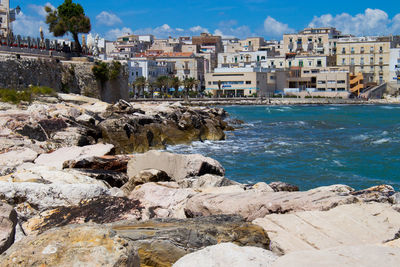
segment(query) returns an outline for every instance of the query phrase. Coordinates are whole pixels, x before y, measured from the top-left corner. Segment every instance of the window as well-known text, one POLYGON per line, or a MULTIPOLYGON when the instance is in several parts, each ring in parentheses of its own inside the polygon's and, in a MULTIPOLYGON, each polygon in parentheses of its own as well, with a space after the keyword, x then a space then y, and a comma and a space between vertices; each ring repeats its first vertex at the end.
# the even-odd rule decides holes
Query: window
POLYGON ((306 70, 308 71, 304 71, 304 73, 310 73, 310 71, 306 70))
POLYGON ((337 91, 345 91, 345 88, 338 88, 337 91))
POLYGON ((345 84, 346 83, 345 80, 338 80, 337 83, 340 84, 345 84))
POLYGON ((351 58, 351 65, 354 65, 355 63, 355 62, 354 58, 351 58))
POLYGON ((342 48, 342 54, 345 54, 346 53, 346 49, 344 48, 342 48))
POLYGON ((328 80, 328 84, 335 84, 337 82, 334 80, 328 80))
POLYGON ((252 83, 251 81, 246 81, 247 86, 248 85, 252 83))
POLYGON ((346 61, 344 57, 342 60, 342 65, 345 65, 346 63, 346 61))
POLYGON ((319 84, 326 84, 326 81, 319 80, 318 83, 319 84))
POLYGON ((300 60, 299 63, 299 67, 303 67, 303 60, 300 60))
POLYGON ((309 61, 308 64, 310 66, 312 66, 312 61, 309 61))
POLYGON ((211 82, 208 82, 208 85, 211 85, 211 82))
POLYGON ((317 62, 317 67, 321 67, 322 66, 322 62, 323 61, 319 60, 317 62))
POLYGON ((352 47, 351 50, 351 54, 354 54, 355 52, 354 47, 352 47))

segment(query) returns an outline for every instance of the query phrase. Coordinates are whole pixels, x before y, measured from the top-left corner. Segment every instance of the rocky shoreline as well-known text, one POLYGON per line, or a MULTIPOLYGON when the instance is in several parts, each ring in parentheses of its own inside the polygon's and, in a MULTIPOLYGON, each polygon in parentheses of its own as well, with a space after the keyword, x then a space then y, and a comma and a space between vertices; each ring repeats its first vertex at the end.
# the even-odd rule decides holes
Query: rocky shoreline
POLYGON ((0 266, 320 266, 375 266, 383 264, 387 266, 397 266, 400 259, 400 194, 387 184, 357 191, 345 185, 333 185, 300 192, 296 186, 281 182, 250 184, 240 184, 225 177, 225 169, 216 160, 199 155, 183 155, 151 150, 178 143, 209 139, 219 140, 224 138, 224 130, 233 130, 224 120, 227 115, 222 109, 184 107, 178 104, 168 105, 136 104, 121 101, 113 105, 75 95, 60 95, 56 98, 42 99, 32 104, 18 106, 1 104, 0 119, 0 259, 0 266), (142 154, 131 154, 150 150, 142 154))

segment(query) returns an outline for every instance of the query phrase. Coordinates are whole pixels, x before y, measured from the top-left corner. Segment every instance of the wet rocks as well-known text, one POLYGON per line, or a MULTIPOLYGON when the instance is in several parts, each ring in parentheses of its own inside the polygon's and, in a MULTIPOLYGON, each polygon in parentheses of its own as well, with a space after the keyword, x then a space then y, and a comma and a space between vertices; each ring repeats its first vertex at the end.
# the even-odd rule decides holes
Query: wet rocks
POLYGON ((168 219, 152 220, 144 222, 134 223, 125 222, 113 225, 113 229, 121 236, 130 240, 138 247, 139 254, 142 266, 170 266, 183 256, 187 254, 203 248, 223 242, 228 242, 243 246, 252 246, 267 249, 269 245, 269 240, 262 228, 246 222, 240 216, 230 215, 225 215, 221 216, 215 216, 181 220, 168 219))
POLYGON ((248 267, 271 266, 272 264, 278 257, 271 252, 270 251, 255 247, 240 247, 231 243, 222 243, 217 245, 211 246, 187 255, 178 260, 172 267, 178 267, 195 266, 199 267, 222 266, 240 267, 244 266, 248 267))
POLYGON ((7 250, 13 243, 14 242, 15 234, 15 228, 17 224, 18 219, 17 218, 17 214, 13 207, 3 202, 0 202, 0 254, 7 250))
POLYGON ((86 266, 109 266, 138 267, 140 266, 138 254, 133 245, 129 240, 124 239, 108 228, 94 225, 74 225, 65 227, 53 229, 37 236, 30 236, 16 243, 0 257, 1 266, 86 266))
POLYGON ((216 160, 195 154, 193 155, 186 155, 174 154, 166 152, 150 151, 144 154, 136 155, 128 164, 128 176, 132 177, 136 175, 141 171, 146 169, 150 169, 155 167, 160 170, 165 171, 173 180, 178 181, 190 177, 201 176, 205 174, 212 174, 222 176, 224 175, 225 171, 221 165, 216 160))

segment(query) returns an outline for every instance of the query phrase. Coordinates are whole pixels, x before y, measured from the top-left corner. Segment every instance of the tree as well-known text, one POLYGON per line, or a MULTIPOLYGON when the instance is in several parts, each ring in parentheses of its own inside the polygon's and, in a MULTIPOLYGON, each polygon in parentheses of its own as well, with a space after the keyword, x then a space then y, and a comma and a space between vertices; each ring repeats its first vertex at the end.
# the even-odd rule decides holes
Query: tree
POLYGON ((72 3, 72 0, 65 0, 58 8, 53 10, 51 7, 47 6, 44 8, 47 13, 46 20, 46 24, 49 24, 49 31, 53 33, 55 37, 59 37, 63 36, 68 33, 70 33, 74 39, 76 52, 80 53, 82 52, 82 48, 79 41, 79 33, 89 33, 91 29, 91 25, 89 17, 85 15, 83 7, 79 4, 72 3))
POLYGON ((178 77, 169 77, 169 81, 168 84, 169 88, 174 88, 175 90, 175 95, 177 95, 179 88, 180 87, 182 83, 178 77))
POLYGON ((148 84, 148 82, 145 77, 141 76, 143 77, 137 77, 135 81, 134 80, 134 84, 136 88, 138 91, 138 95, 140 96, 144 94, 144 89, 148 84))
POLYGON ((184 86, 186 90, 186 93, 188 96, 189 90, 192 90, 194 86, 198 85, 199 81, 192 77, 188 78, 186 78, 183 82, 184 86))
POLYGON ((155 82, 156 87, 160 89, 161 92, 166 92, 167 86, 168 88, 168 83, 169 77, 167 76, 161 76, 157 77, 157 78, 155 82))

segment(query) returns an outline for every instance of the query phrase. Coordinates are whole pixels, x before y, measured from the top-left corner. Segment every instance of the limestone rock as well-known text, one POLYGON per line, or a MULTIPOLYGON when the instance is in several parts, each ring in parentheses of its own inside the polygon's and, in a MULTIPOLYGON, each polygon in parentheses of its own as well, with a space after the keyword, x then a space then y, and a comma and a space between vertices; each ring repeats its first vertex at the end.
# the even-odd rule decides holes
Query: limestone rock
POLYGON ((136 187, 129 196, 130 199, 139 200, 144 208, 143 215, 142 214, 143 219, 152 218, 186 218, 185 211, 185 206, 188 199, 197 193, 193 189, 180 189, 177 183, 166 183, 147 183, 136 187))
POLYGON ((201 214, 204 216, 220 214, 238 214, 251 221, 252 220, 263 217, 268 214, 277 213, 285 213, 298 211, 315 210, 328 210, 339 205, 347 204, 356 202, 359 200, 348 193, 343 193, 344 188, 341 186, 332 186, 319 188, 304 192, 269 192, 254 190, 247 190, 243 192, 231 193, 224 194, 208 193, 198 194, 192 197, 187 201, 186 208, 194 214, 201 214))
POLYGON ((33 236, 27 237, 14 245, 0 257, 1 266, 60 266, 64 267, 71 266, 106 266, 139 267, 140 265, 138 254, 131 242, 119 236, 113 231, 107 228, 99 226, 83 225, 75 225, 56 229, 50 230, 38 236, 33 236))
POLYGON ((13 172, 17 166, 18 166, 26 162, 32 162, 36 159, 38 154, 34 151, 28 148, 17 148, 19 149, 12 150, 8 152, 0 154, 0 176, 6 175, 13 172))
POLYGON ((22 211, 17 210, 22 217, 34 215, 35 211, 41 211, 62 206, 76 205, 81 201, 85 199, 89 199, 100 196, 106 196, 111 194, 110 191, 99 186, 90 184, 49 184, 27 183, 16 183, 0 182, 0 199, 5 201, 12 205, 19 205, 17 204, 29 205, 30 209, 34 209, 29 211, 21 210, 22 211))
POLYGON ((271 247, 277 252, 284 254, 300 250, 317 250, 344 245, 355 245, 382 244, 386 241, 392 239, 398 231, 400 226, 400 213, 394 210, 389 204, 373 203, 358 203, 349 205, 342 205, 327 211, 311 211, 299 212, 288 214, 271 214, 252 222, 264 228, 271 240, 271 247))
POLYGON ((352 195, 356 196, 362 199, 366 202, 372 202, 370 201, 381 202, 391 202, 391 197, 396 193, 393 187, 388 185, 378 185, 380 186, 376 186, 363 190, 357 191, 352 193, 352 195))
POLYGON ((131 155, 118 155, 112 156, 106 155, 108 156, 94 157, 90 157, 79 160, 72 160, 68 162, 65 162, 64 167, 84 169, 99 170, 107 170, 112 171, 127 172, 127 165, 130 159, 134 157, 131 155))
POLYGON ((170 266, 183 256, 194 251, 223 242, 228 242, 243 246, 252 246, 267 249, 269 245, 269 238, 261 228, 250 223, 246 223, 240 216, 230 215, 224 215, 222 216, 200 217, 200 218, 180 220, 171 219, 149 220, 151 221, 133 223, 127 222, 114 224, 113 229, 121 236, 133 241, 134 244, 138 249, 142 266, 170 266))
POLYGON ((139 172, 136 176, 131 177, 127 183, 123 185, 121 189, 128 195, 129 195, 136 186, 147 183, 152 182, 167 182, 171 180, 171 179, 166 172, 154 169, 146 169, 148 170, 143 170, 139 172))
POLYGON ((299 188, 297 186, 293 185, 283 182, 273 182, 268 185, 276 192, 280 192, 283 191, 292 192, 299 191, 299 188))
POLYGON ((95 156, 103 156, 111 151, 114 145, 106 144, 97 144, 83 147, 69 147, 61 148, 51 153, 47 154, 43 154, 38 157, 35 161, 36 164, 54 167, 62 170, 64 162, 71 160, 76 160, 78 161, 87 158, 95 156))
POLYGON ((0 203, 0 254, 7 250, 13 243, 14 242, 15 234, 15 228, 17 224, 18 219, 17 218, 17 214, 13 207, 5 203, 1 202, 0 203))
POLYGON ((400 257, 400 250, 397 248, 392 248, 373 245, 358 246, 340 246, 332 248, 320 250, 307 250, 290 253, 276 260, 271 266, 274 267, 318 267, 322 266, 337 267, 352 267, 356 266, 371 267, 381 266, 390 267, 396 267, 399 265, 400 257))
POLYGON ((186 188, 199 189, 219 187, 234 185, 239 184, 235 182, 228 179, 224 177, 210 174, 206 174, 204 175, 199 177, 187 178, 180 181, 178 183, 182 188, 186 188))
POLYGON ((215 267, 219 266, 242 267, 244 266, 249 267, 258 267, 262 266, 269 267, 278 257, 270 251, 255 247, 240 247, 231 243, 222 243, 217 245, 211 246, 187 255, 178 260, 172 267, 185 267, 189 266, 204 267, 215 267))
POLYGON ((86 173, 78 171, 79 170, 69 169, 60 170, 53 167, 45 166, 34 164, 24 164, 19 166, 16 171, 12 174, 4 177, 0 177, 0 181, 9 182, 15 182, 19 183, 24 182, 30 182, 48 184, 52 183, 61 184, 91 184, 96 185, 102 187, 106 189, 110 187, 108 184, 101 180, 98 180, 91 177, 86 173))
POLYGON ((126 198, 105 196, 81 201, 78 205, 74 206, 62 207, 52 210, 47 210, 35 217, 30 219, 25 223, 23 225, 24 232, 27 234, 31 234, 33 232, 41 233, 55 227, 60 227, 71 224, 80 224, 89 222, 99 224, 104 224, 127 220, 137 220, 141 219, 141 209, 140 202, 136 200, 130 200, 126 198))
POLYGON ((155 168, 166 172, 170 177, 176 181, 180 181, 183 179, 196 176, 201 176, 207 174, 212 174, 222 176, 224 175, 225 171, 218 161, 197 154, 189 155, 174 154, 166 152, 152 151, 146 152, 148 153, 135 155, 133 159, 128 162, 128 176, 131 177, 135 176, 142 170, 155 168))

